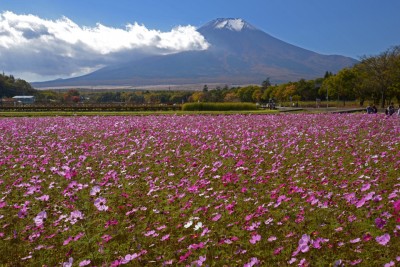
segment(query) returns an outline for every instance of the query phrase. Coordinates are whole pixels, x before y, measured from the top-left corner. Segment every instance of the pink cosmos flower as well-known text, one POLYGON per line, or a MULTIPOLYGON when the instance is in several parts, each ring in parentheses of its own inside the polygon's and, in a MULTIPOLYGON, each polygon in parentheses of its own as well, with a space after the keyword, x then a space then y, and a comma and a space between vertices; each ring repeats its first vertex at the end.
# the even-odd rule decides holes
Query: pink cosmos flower
POLYGON ((257 234, 256 235, 252 235, 252 238, 250 239, 250 243, 254 244, 260 241, 261 239, 261 235, 257 234))
POLYGON ((231 244, 234 242, 232 240, 228 238, 228 239, 223 240, 224 243, 227 244, 231 244))
POLYGON ((393 203, 393 205, 395 212, 400 212, 400 199, 396 201, 393 203))
POLYGON ((149 231, 145 233, 144 232, 144 236, 148 237, 149 236, 153 236, 155 234, 155 230, 150 230, 152 231, 149 231))
POLYGON ((191 250, 196 250, 204 247, 204 243, 202 242, 198 243, 200 244, 193 244, 189 245, 188 249, 191 250))
POLYGON ((375 219, 375 224, 377 228, 382 229, 385 227, 386 223, 386 221, 378 217, 378 218, 375 219))
POLYGON ((251 267, 259 264, 260 262, 256 257, 252 257, 254 258, 251 258, 250 262, 249 262, 243 265, 245 266, 242 267, 251 267))
POLYGON ((351 265, 356 265, 362 262, 362 259, 356 259, 358 260, 351 261, 350 264, 351 265))
POLYGON ((223 216, 220 214, 215 215, 212 219, 212 221, 217 221, 223 216))
POLYGON ((371 185, 372 184, 366 183, 368 184, 363 184, 362 189, 361 187, 361 191, 365 191, 369 189, 370 189, 371 185))
POLYGON ((386 233, 387 234, 385 234, 381 236, 376 237, 375 240, 381 245, 385 246, 390 240, 390 235, 386 233))
POLYGON ((117 225, 118 223, 118 221, 114 219, 108 221, 104 224, 104 228, 107 228, 113 225, 117 225))
POLYGON ((34 223, 35 221, 36 226, 40 226, 43 225, 43 224, 47 217, 47 215, 46 211, 42 211, 40 212, 39 212, 37 216, 34 219, 34 223))
POLYGON ((49 199, 49 195, 44 195, 40 197, 35 198, 38 200, 43 201, 48 201, 49 199))
POLYGON ((89 265, 91 262, 90 260, 84 260, 79 263, 79 267, 81 267, 89 265))
POLYGON ((103 241, 106 243, 113 238, 112 237, 112 236, 106 234, 102 236, 103 241))
POLYGON ((188 250, 190 251, 188 251, 183 255, 178 258, 180 258, 179 262, 181 262, 186 261, 186 260, 192 253, 192 251, 188 250))
POLYGON ((397 216, 396 222, 400 222, 400 200, 398 200, 394 202, 393 205, 394 211, 394 215, 397 216))
POLYGON ((206 256, 200 256, 199 259, 191 263, 191 266, 202 266, 203 264, 206 260, 206 256))
POLYGON ((40 232, 35 232, 31 234, 28 238, 31 242, 37 241, 36 240, 41 236, 40 232))
POLYGON ((171 234, 166 234, 168 235, 164 235, 161 239, 161 241, 164 241, 169 239, 170 235, 171 234))
POLYGON ((110 264, 110 267, 116 267, 121 265, 123 260, 119 259, 121 260, 116 260, 110 264))
POLYGON ((363 198, 356 203, 356 208, 360 208, 361 207, 366 203, 366 199, 364 198, 363 198))
POLYGON ((157 227, 157 230, 160 231, 166 228, 166 225, 161 225, 163 226, 157 227))
POLYGON ((63 244, 64 246, 69 244, 73 239, 71 236, 69 237, 65 240, 64 240, 63 244))
POLYGON ((280 254, 283 250, 285 248, 282 246, 280 247, 278 247, 278 248, 274 250, 273 254, 276 255, 280 254))
POLYGON ((61 266, 66 267, 72 267, 73 263, 73 259, 71 256, 68 261, 69 262, 63 262, 63 265, 61 266))
POLYGON ((19 218, 24 218, 26 217, 28 213, 28 209, 26 205, 25 205, 19 210, 18 215, 19 218))
POLYGON ((357 243, 361 241, 361 239, 359 238, 355 238, 357 239, 350 240, 350 243, 354 244, 352 243, 357 243))
POLYGON ((139 256, 137 253, 133 253, 135 254, 128 254, 121 260, 121 264, 126 264, 133 260, 139 256))
POLYGON ((82 212, 78 210, 74 210, 76 211, 72 211, 70 214, 69 220, 71 224, 75 224, 79 219, 83 219, 84 217, 82 212))
POLYGON ((237 241, 240 239, 236 236, 232 236, 231 239, 233 241, 237 241))
POLYGON ((372 236, 368 233, 366 234, 364 234, 363 237, 363 241, 367 242, 368 241, 372 239, 372 236))
POLYGON ((312 246, 317 249, 320 249, 321 247, 321 243, 324 243, 329 241, 329 239, 326 239, 319 237, 317 239, 312 241, 312 246))
POLYGON ((78 241, 80 238, 84 236, 84 233, 82 232, 80 233, 78 233, 73 239, 74 241, 78 241))
POLYGON ((205 236, 207 234, 211 232, 207 227, 205 228, 204 228, 201 234, 201 236, 205 236))
POLYGON ((96 186, 98 185, 95 186, 91 189, 90 194, 92 196, 96 196, 100 191, 100 186, 96 186))
POLYGON ((108 210, 108 206, 104 205, 106 204, 106 199, 102 197, 100 197, 95 200, 94 204, 99 211, 106 211, 108 210))
POLYGON ((299 241, 299 247, 300 251, 304 253, 308 251, 309 250, 309 246, 308 244, 311 240, 310 236, 306 234, 305 235, 304 233, 299 241))
POLYGON ((394 261, 390 261, 390 262, 385 264, 384 267, 390 267, 395 266, 395 262, 394 261))
POLYGON ((206 261, 206 256, 199 256, 199 258, 198 263, 202 263, 200 265, 204 262, 206 261))
POLYGON ((305 258, 301 259, 298 265, 298 266, 302 267, 307 266, 309 265, 305 258))

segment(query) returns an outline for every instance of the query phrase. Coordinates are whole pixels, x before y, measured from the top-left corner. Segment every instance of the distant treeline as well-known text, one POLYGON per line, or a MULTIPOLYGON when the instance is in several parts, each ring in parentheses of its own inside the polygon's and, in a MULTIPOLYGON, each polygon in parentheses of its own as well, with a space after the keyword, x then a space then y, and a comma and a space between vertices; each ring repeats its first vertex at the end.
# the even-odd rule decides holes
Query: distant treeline
POLYGON ((0 74, 0 97, 4 98, 11 97, 18 95, 36 95, 37 91, 36 90, 32 88, 30 84, 24 80, 20 79, 15 79, 13 75, 6 75, 3 73, 4 74, 0 74))
POLYGON ((9 97, 14 95, 29 94, 34 94, 39 102, 51 102, 74 103, 82 102, 89 103, 114 103, 145 104, 181 104, 189 102, 241 102, 266 103, 271 101, 278 102, 289 102, 294 103, 298 101, 334 100, 343 101, 343 105, 348 101, 358 100, 361 106, 367 101, 372 104, 384 106, 391 102, 400 102, 400 46, 395 46, 376 56, 363 56, 359 63, 352 67, 343 69, 336 74, 326 72, 323 77, 312 80, 302 79, 298 81, 272 85, 268 77, 258 85, 251 85, 238 87, 220 86, 209 88, 205 84, 202 91, 167 91, 109 90, 95 91, 85 90, 81 91, 73 89, 66 91, 51 90, 39 91, 32 89, 28 83, 10 76, 0 75, 0 81, 1 96, 9 97))

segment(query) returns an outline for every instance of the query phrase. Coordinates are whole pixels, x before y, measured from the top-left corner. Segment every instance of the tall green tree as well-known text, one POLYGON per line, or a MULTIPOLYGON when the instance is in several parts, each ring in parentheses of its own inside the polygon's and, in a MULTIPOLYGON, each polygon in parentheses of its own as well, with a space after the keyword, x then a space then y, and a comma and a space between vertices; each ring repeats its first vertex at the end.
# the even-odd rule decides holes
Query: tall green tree
POLYGON ((260 87, 255 85, 251 85, 249 86, 243 87, 238 90, 237 94, 242 102, 254 102, 253 97, 253 95, 255 91, 260 89, 260 87))
POLYGON ((397 61, 400 56, 400 49, 398 45, 389 49, 383 52, 377 56, 364 56, 358 66, 359 71, 361 72, 364 78, 370 85, 375 87, 378 92, 379 92, 381 100, 381 107, 384 107, 387 99, 393 97, 393 92, 389 90, 395 86, 398 80, 398 70, 397 61))
POLYGON ((20 79, 16 79, 13 75, 6 75, 3 73, 4 74, 0 74, 0 97, 12 97, 18 95, 35 95, 35 96, 39 94, 39 91, 38 91, 33 88, 32 88, 30 84, 24 80, 20 79))
POLYGON ((271 86, 270 78, 269 77, 267 78, 263 81, 261 85, 262 89, 263 90, 267 89, 270 85, 271 86))

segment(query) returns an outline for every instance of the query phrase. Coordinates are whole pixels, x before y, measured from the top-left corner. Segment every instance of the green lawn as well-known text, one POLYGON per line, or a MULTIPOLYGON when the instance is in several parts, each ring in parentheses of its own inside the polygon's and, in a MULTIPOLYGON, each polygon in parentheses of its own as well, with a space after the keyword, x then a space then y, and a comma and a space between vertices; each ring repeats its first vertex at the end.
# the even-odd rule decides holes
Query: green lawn
POLYGON ((66 116, 133 116, 156 115, 187 115, 200 114, 219 115, 242 114, 272 114, 280 112, 276 110, 256 110, 254 111, 140 111, 136 112, 122 111, 118 112, 118 111, 89 112, 75 112, 71 111, 67 112, 59 111, 52 111, 30 112, 0 112, 0 117, 31 117, 66 116))

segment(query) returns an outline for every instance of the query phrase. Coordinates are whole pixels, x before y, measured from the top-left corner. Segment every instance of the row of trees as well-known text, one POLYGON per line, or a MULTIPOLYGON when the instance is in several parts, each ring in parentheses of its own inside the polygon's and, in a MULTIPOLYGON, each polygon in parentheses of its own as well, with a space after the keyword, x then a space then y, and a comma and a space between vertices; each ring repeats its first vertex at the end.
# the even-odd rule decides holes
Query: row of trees
POLYGON ((346 68, 339 71, 336 75, 332 75, 323 81, 320 92, 332 98, 336 96, 344 101, 347 99, 358 99, 361 106, 366 101, 370 101, 376 105, 380 104, 383 107, 396 100, 400 104, 400 46, 395 46, 376 56, 366 56, 362 57, 360 62, 351 68, 346 68))
POLYGON ((392 102, 396 102, 400 104, 400 46, 395 46, 375 56, 365 56, 361 58, 359 63, 350 68, 345 68, 341 70, 336 74, 326 72, 324 77, 311 80, 306 80, 302 79, 296 82, 292 82, 276 85, 271 85, 269 79, 265 80, 261 86, 249 86, 236 89, 229 92, 230 97, 226 99, 234 99, 246 102, 266 102, 272 99, 279 101, 315 101, 316 99, 327 100, 338 100, 343 101, 344 106, 347 100, 358 100, 361 106, 367 101, 376 105, 383 107, 388 105, 392 102))
POLYGON ((50 90, 40 91, 39 101, 46 102, 75 103, 81 102, 90 103, 119 103, 142 104, 168 104, 188 102, 190 97, 194 92, 189 91, 149 91, 127 90, 123 91, 113 90, 101 90, 97 91, 93 90, 81 90, 71 89, 69 90, 50 90))

